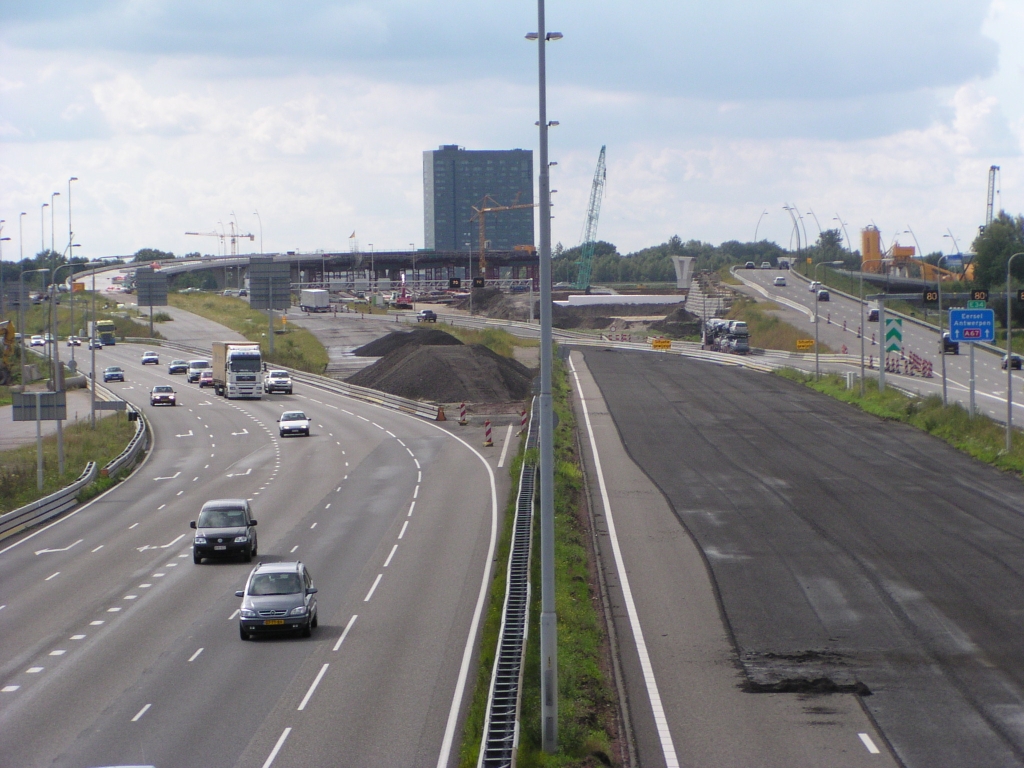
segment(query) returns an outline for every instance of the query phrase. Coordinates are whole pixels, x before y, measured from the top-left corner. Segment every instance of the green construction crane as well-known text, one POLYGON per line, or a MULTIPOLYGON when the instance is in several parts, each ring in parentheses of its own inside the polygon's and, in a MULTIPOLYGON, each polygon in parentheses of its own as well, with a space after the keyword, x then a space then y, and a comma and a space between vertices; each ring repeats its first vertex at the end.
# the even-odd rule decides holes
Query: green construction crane
POLYGON ((573 289, 587 291, 590 286, 594 249, 596 244, 596 234, 606 176, 605 159, 606 147, 602 145, 594 177, 582 242, 580 258, 577 262, 578 267, 577 278, 573 289))

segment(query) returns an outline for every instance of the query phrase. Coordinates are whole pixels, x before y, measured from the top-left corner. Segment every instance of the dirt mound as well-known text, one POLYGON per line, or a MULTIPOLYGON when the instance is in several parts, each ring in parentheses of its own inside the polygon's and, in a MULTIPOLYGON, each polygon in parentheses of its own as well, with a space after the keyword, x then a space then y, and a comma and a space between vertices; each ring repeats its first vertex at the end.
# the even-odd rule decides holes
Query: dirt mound
POLYGON ((650 327, 651 330, 671 338, 681 338, 699 336, 701 332, 699 317, 687 311, 681 305, 662 320, 652 323, 650 327))
POLYGON ((532 388, 533 371, 517 361, 500 356, 482 345, 436 346, 404 345, 348 379, 348 383, 371 388, 408 398, 443 403, 493 403, 521 401, 528 397, 532 388))
POLYGON ((447 332, 437 329, 417 328, 410 331, 394 331, 359 348, 352 353, 356 356, 375 357, 383 357, 396 350, 409 345, 418 346, 432 346, 461 345, 463 343, 447 332))

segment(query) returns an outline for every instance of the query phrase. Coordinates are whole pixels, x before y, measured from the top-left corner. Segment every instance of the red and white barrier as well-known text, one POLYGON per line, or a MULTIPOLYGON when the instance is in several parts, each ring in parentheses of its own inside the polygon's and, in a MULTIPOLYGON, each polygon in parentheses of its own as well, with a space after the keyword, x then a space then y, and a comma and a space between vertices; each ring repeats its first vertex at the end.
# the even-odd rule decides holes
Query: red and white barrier
POLYGON ((485 440, 483 444, 484 447, 493 447, 491 423, 488 419, 485 423, 485 440))
POLYGON ((466 405, 463 401, 460 405, 460 418, 458 423, 463 426, 467 424, 466 411, 466 405))

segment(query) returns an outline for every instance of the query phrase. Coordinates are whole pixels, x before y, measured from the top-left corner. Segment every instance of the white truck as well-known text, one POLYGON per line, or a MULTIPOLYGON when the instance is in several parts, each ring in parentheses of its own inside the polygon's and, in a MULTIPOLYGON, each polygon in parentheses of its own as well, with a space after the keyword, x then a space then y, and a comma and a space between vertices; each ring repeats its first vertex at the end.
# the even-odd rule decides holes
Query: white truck
POLYGON ((330 299, 328 291, 324 289, 301 289, 299 304, 301 310, 307 312, 330 312, 330 299))
POLYGON ((240 398, 248 398, 261 399, 263 392, 262 358, 259 344, 250 342, 212 342, 212 353, 213 385, 216 394, 225 396, 229 399, 240 398))

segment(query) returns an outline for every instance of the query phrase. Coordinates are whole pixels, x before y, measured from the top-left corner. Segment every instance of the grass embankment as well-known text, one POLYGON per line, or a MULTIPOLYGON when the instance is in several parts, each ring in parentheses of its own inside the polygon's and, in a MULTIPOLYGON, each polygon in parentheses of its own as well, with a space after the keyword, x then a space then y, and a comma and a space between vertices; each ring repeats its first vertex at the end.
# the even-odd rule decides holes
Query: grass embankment
MULTIPOLYGON (((74 295, 74 321, 72 325, 72 310, 70 294, 61 294, 61 303, 56 306, 57 318, 57 337, 63 338, 69 335, 81 335, 86 339, 88 326, 92 318, 92 295, 88 292, 79 292, 74 295)), ((118 308, 117 303, 97 294, 96 303, 96 316, 98 320, 114 320, 117 338, 130 337, 149 337, 148 319, 145 323, 137 322, 128 316, 128 309, 118 308)), ((27 336, 51 332, 51 324, 50 303, 26 306, 25 311, 25 328, 21 331, 27 336)), ((11 310, 4 315, 4 319, 12 320, 17 328, 19 321, 17 310, 11 310)), ((154 338, 161 338, 158 333, 154 338)))
MULTIPOLYGON (((796 342, 799 339, 813 339, 813 327, 808 330, 801 330, 770 313, 771 309, 779 309, 777 305, 771 302, 757 302, 748 298, 741 297, 736 300, 727 316, 728 319, 742 320, 747 323, 750 335, 749 343, 752 348, 779 350, 797 352, 796 342)), ((820 344, 819 351, 823 353, 833 352, 827 345, 820 344)))
MULTIPOLYGON (((58 475, 57 438, 54 434, 43 439, 44 484, 42 493, 37 490, 37 450, 35 442, 0 453, 0 513, 8 512, 67 486, 80 476, 89 461, 94 461, 102 468, 123 451, 135 433, 135 424, 128 421, 123 413, 97 419, 96 430, 90 430, 88 418, 72 423, 65 423, 64 431, 65 474, 58 475)), ((90 498, 116 482, 107 478, 99 478, 79 495, 79 500, 90 498)))
POLYGON ((311 332, 294 324, 286 322, 280 313, 275 313, 274 324, 275 331, 274 352, 270 354, 267 342, 268 321, 265 314, 249 307, 248 303, 238 298, 204 294, 181 294, 171 293, 168 297, 169 304, 217 322, 241 334, 248 340, 260 343, 263 356, 268 364, 279 365, 318 374, 323 373, 328 362, 327 352, 311 332))
POLYGON ((539 339, 520 338, 500 329, 487 329, 481 330, 465 328, 460 326, 452 325, 443 329, 467 345, 479 344, 504 357, 514 357, 514 347, 539 347, 539 339))
POLYGON ((972 416, 960 405, 942 406, 941 396, 933 395, 923 398, 909 397, 891 388, 879 393, 876 379, 865 380, 865 396, 861 398, 859 386, 847 391, 844 378, 828 374, 815 383, 813 375, 792 369, 782 369, 778 374, 880 417, 909 424, 932 434, 973 457, 992 466, 1024 476, 1024 436, 1018 430, 1012 433, 1011 451, 1005 452, 1005 426, 984 415, 972 416))
MULTIPOLYGON (((616 717, 615 700, 606 670, 607 651, 604 624, 597 610, 596 578, 588 548, 589 522, 582 496, 582 474, 576 448, 574 415, 570 407, 570 393, 566 370, 556 361, 553 379, 553 399, 558 422, 554 438, 555 460, 555 542, 556 608, 558 619, 559 752, 549 756, 541 748, 539 616, 540 610, 540 563, 539 518, 535 520, 532 565, 531 625, 524 668, 521 714, 522 729, 517 764, 525 768, 540 766, 547 768, 614 764, 612 744, 616 717)), ((506 521, 488 615, 485 623, 475 696, 464 731, 460 765, 466 768, 476 765, 482 735, 484 712, 503 606, 511 524, 522 454, 513 462, 513 494, 506 512, 506 521)))

